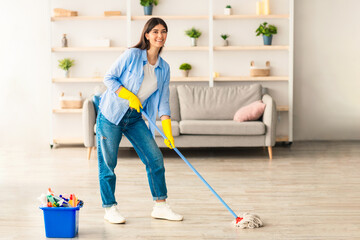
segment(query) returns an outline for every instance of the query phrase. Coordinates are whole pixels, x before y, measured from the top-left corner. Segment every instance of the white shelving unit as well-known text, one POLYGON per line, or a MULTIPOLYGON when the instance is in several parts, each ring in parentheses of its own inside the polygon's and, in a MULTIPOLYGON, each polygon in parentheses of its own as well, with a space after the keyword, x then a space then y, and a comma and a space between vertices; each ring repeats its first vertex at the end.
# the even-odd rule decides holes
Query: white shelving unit
MULTIPOLYGON (((197 15, 161 15, 145 16, 133 14, 132 9, 138 8, 142 8, 137 1, 126 0, 126 6, 122 11, 125 15, 108 17, 96 15, 79 16, 75 17, 51 17, 52 29, 56 28, 55 24, 61 22, 85 22, 87 21, 91 23, 98 22, 106 23, 116 21, 125 24, 126 32, 126 44, 121 46, 103 47, 89 47, 81 46, 63 48, 58 46, 52 41, 51 53, 63 58, 62 54, 108 54, 115 53, 119 55, 130 46, 134 45, 132 34, 134 30, 134 25, 136 22, 143 23, 151 17, 158 17, 162 18, 166 21, 187 23, 190 21, 194 26, 198 21, 207 22, 208 29, 202 29, 203 32, 207 32, 208 38, 207 44, 194 47, 180 45, 173 42, 166 46, 163 50, 164 54, 178 54, 195 53, 204 54, 208 53, 207 57, 208 61, 207 71, 199 76, 192 76, 187 78, 176 76, 171 76, 171 82, 175 84, 183 82, 190 84, 193 82, 206 83, 211 87, 221 84, 233 84, 237 83, 242 84, 254 82, 266 83, 271 90, 271 84, 281 84, 286 85, 287 92, 285 104, 278 104, 279 118, 287 120, 287 133, 277 137, 278 141, 293 142, 293 75, 294 27, 294 0, 288 0, 288 12, 281 12, 271 15, 257 15, 249 13, 236 14, 228 16, 220 14, 215 12, 214 5, 218 6, 220 0, 207 0, 208 13, 197 15), (224 47, 217 44, 215 33, 216 28, 215 24, 221 24, 225 26, 230 21, 236 23, 245 22, 245 24, 260 23, 260 21, 272 21, 270 20, 285 21, 288 25, 288 40, 286 44, 268 46, 253 44, 236 44, 224 47), (252 77, 241 74, 226 74, 214 77, 213 73, 218 67, 215 60, 219 57, 215 54, 224 54, 228 56, 236 54, 240 59, 244 53, 249 54, 248 52, 265 53, 270 56, 273 52, 286 54, 287 60, 281 60, 287 67, 288 74, 273 75, 266 77, 252 77)), ((67 78, 56 76, 52 76, 51 82, 61 88, 61 84, 72 85, 102 83, 102 76, 90 77, 91 73, 86 75, 67 78)), ((55 137, 51 136, 51 144, 72 143, 78 143, 82 142, 79 138, 67 137, 55 137)), ((81 109, 59 109, 55 106, 52 111, 54 117, 62 114, 73 115, 68 113, 81 113, 81 109)), ((250 0, 243 0, 242 4, 254 5, 255 9, 255 2, 250 0)), ((59 6, 51 6, 50 12, 54 8, 59 6)), ((173 70, 178 67, 170 65, 173 70)), ((248 66, 242 66, 243 69, 248 66)), ((206 64, 206 60, 202 64, 206 64)), ((281 120, 279 124, 283 124, 281 120)), ((171 31, 177 31, 177 29, 171 31)))

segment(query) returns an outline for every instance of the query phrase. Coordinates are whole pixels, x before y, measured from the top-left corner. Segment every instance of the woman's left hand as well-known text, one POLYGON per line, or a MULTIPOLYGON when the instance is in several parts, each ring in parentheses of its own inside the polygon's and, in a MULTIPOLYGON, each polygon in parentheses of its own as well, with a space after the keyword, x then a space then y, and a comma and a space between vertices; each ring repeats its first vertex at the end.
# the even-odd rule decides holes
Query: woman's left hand
POLYGON ((174 139, 172 135, 171 124, 171 119, 164 119, 166 120, 162 120, 162 125, 164 133, 167 138, 167 139, 164 140, 164 142, 168 148, 169 147, 171 149, 175 148, 174 139))

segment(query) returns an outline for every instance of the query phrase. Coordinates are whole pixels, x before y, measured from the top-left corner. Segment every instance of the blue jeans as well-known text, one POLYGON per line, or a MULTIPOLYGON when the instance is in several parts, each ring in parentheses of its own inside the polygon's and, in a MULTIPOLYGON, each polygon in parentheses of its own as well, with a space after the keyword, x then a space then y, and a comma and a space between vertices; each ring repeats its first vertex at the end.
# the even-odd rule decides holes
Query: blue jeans
POLYGON ((167 191, 165 179, 165 172, 163 156, 152 135, 149 129, 142 118, 141 113, 138 112, 130 107, 118 125, 116 125, 110 122, 99 112, 97 119, 96 136, 97 140, 97 144, 100 190, 103 207, 110 207, 117 204, 115 197, 116 176, 114 170, 117 164, 117 158, 119 146, 123 133, 132 144, 134 148, 141 160, 145 165, 150 189, 154 200, 161 200, 167 198, 167 191))

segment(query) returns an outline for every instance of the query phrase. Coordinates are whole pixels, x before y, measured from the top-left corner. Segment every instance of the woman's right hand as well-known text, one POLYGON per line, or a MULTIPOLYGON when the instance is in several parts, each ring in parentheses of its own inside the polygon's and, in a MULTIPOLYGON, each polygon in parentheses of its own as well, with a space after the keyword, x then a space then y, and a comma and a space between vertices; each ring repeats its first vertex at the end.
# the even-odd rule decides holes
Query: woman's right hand
POLYGON ((127 88, 122 87, 119 92, 118 95, 118 96, 122 98, 130 100, 129 101, 129 105, 130 107, 136 109, 140 114, 140 108, 143 108, 141 103, 137 96, 131 92, 126 89, 127 88))

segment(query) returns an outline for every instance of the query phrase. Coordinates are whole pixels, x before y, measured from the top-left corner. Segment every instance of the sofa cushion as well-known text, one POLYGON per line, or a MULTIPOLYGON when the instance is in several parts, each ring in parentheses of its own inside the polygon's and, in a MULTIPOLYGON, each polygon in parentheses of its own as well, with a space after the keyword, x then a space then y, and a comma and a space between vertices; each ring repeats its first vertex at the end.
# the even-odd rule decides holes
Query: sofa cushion
POLYGON ((197 86, 181 85, 177 87, 179 98, 181 120, 232 120, 236 111, 240 108, 260 99, 261 101, 262 93, 262 88, 260 84, 252 84, 252 85, 221 87, 207 87, 197 86))
POLYGON ((230 120, 182 120, 180 123, 180 134, 187 134, 210 135, 265 135, 265 125, 261 121, 237 122, 230 120))
POLYGON ((257 120, 263 115, 266 105, 260 100, 258 101, 256 101, 250 104, 240 108, 235 114, 233 120, 236 121, 240 122, 249 121, 253 121, 257 120))
MULTIPOLYGON (((180 121, 180 111, 178 95, 176 86, 171 86, 169 87, 170 91, 170 95, 169 99, 170 105, 171 115, 171 119, 176 121, 180 121)), ((160 120, 159 116, 157 116, 157 120, 159 121, 160 120)))

